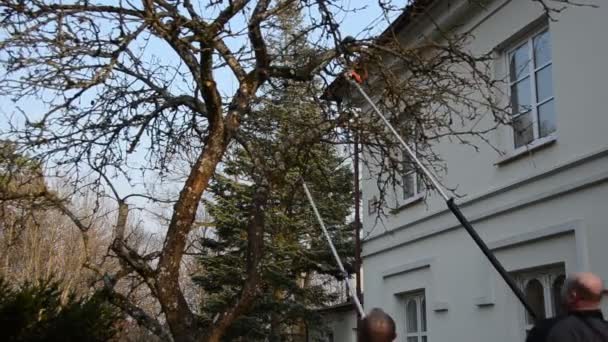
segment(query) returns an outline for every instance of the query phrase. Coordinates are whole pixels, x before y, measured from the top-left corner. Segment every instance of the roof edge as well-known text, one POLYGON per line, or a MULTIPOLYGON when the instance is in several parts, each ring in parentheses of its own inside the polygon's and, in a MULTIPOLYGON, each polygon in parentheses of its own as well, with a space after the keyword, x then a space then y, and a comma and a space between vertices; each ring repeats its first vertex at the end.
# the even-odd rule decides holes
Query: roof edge
MULTIPOLYGON (((409 25, 413 23, 413 19, 430 8, 430 6, 439 1, 435 0, 412 0, 404 9, 402 13, 375 39, 377 44, 381 44, 385 42, 396 35, 409 25)), ((348 84, 341 74, 327 86, 321 96, 321 99, 334 102, 340 102, 344 96, 343 91, 348 84)))

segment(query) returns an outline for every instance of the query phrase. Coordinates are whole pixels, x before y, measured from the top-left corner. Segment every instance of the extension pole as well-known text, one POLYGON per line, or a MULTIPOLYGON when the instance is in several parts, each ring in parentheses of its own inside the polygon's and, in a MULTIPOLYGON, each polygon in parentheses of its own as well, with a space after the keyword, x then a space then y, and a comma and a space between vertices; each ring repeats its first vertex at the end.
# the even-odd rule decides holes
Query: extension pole
POLYGON ((527 301, 524 294, 494 255, 469 222, 453 199, 445 193, 434 174, 419 160, 416 154, 405 142, 389 121, 381 112, 372 100, 357 82, 347 75, 345 75, 346 79, 357 88, 360 93, 397 139, 418 167, 432 184, 434 188, 438 191, 445 201, 448 207, 475 242, 507 284, 531 316, 537 318, 536 314, 531 306, 527 301))
POLYGON ((354 185, 355 195, 354 193, 355 211, 355 250, 355 263, 356 285, 356 293, 357 297, 361 302, 362 298, 361 277, 361 245, 360 232, 361 228, 360 211, 360 201, 361 203, 360 194, 359 165, 359 134, 355 130, 354 135, 354 156, 353 161, 354 185))
POLYGON ((350 296, 355 304, 357 310, 361 318, 365 318, 365 314, 361 304, 358 297, 354 290, 350 285, 348 281, 349 279, 348 274, 345 269, 335 247, 327 229, 317 209, 316 205, 308 188, 305 181, 301 177, 301 180, 305 193, 312 208, 320 226, 329 245, 333 255, 337 263, 344 280, 346 286, 350 296))

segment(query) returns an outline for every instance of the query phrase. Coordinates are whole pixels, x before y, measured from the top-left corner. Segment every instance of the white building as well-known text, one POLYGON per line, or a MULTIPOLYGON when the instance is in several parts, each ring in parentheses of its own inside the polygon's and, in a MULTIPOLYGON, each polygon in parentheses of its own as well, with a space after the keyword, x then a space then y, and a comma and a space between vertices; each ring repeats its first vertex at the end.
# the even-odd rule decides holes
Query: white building
MULTIPOLYGON (((594 0, 599 8, 571 8, 555 16, 556 21, 547 20, 539 3, 531 0, 487 0, 481 8, 478 1, 458 0, 432 0, 427 10, 437 23, 451 22, 460 24, 459 30, 470 30, 474 37, 469 48, 475 53, 495 51, 495 73, 507 76, 509 59, 524 58, 529 62, 522 74, 512 76, 512 89, 518 89, 533 107, 525 119, 532 120, 534 128, 527 137, 515 138, 511 127, 504 126, 487 137, 506 154, 501 155, 480 141, 480 152, 459 144, 442 143, 436 148, 450 169, 442 182, 466 192, 466 197, 457 200, 465 214, 507 270, 512 273, 534 306, 548 317, 556 313, 555 297, 566 273, 590 269, 608 280, 608 136, 608 112, 603 101, 608 98, 608 1, 594 0), (535 57, 533 46, 543 47, 535 57)), ((398 341, 409 342, 468 341, 523 341, 530 324, 522 306, 436 193, 431 194, 425 203, 415 189, 403 189, 400 208, 385 220, 380 230, 377 226, 363 244, 363 260, 366 310, 380 306, 394 317, 398 326, 398 341)), ((400 28, 406 43, 432 28, 430 21, 422 16, 400 28)), ((363 185, 364 202, 371 200, 377 190, 373 181, 363 185)), ((365 205, 364 228, 369 232, 377 221, 365 205)))
POLYGON ((309 338, 307 342, 318 341, 336 342, 347 341, 356 341, 357 327, 357 315, 352 302, 349 301, 344 303, 321 309, 318 311, 323 317, 327 332, 320 332, 316 330, 312 330, 309 334, 309 338))

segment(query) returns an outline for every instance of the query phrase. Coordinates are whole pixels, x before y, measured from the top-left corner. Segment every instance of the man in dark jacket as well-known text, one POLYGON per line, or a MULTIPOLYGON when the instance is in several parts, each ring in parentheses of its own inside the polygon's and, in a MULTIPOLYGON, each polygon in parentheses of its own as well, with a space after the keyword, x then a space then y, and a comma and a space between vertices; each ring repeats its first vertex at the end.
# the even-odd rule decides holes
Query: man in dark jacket
POLYGON ((608 323, 604 319, 600 307, 602 295, 605 291, 602 280, 593 273, 577 273, 567 278, 562 289, 561 297, 562 303, 567 312, 565 315, 541 321, 537 323, 528 336, 526 342, 608 342, 608 323))

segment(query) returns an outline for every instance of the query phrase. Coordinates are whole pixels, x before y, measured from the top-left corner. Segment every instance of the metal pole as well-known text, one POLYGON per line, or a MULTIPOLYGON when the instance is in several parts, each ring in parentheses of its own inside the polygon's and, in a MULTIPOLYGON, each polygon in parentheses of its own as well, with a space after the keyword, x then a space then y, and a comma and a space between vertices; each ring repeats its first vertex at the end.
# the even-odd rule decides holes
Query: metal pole
POLYGON ((306 195, 316 217, 320 226, 329 245, 333 255, 344 278, 345 284, 350 295, 352 299, 361 318, 365 318, 365 314, 363 310, 362 306, 356 294, 350 285, 348 281, 349 278, 335 247, 327 229, 318 211, 314 201, 305 181, 301 179, 302 184, 306 195))
POLYGON ((427 177, 431 182, 435 188, 440 194, 447 202, 449 198, 440 185, 434 176, 429 169, 425 167, 414 152, 405 142, 384 115, 380 111, 373 101, 361 87, 359 84, 353 81, 349 78, 347 78, 351 84, 355 85, 363 97, 365 98, 372 108, 378 115, 393 134, 398 140, 407 152, 410 157, 417 165, 427 177))
POLYGON ((536 318, 537 316, 530 304, 527 301, 524 294, 484 242, 464 215, 452 198, 447 196, 435 176, 418 158, 414 152, 405 142, 387 119, 381 112, 372 100, 357 82, 353 81, 350 77, 346 76, 346 79, 357 88, 360 93, 372 108, 398 140, 407 152, 410 157, 421 170, 444 199, 449 209, 456 217, 494 267, 504 280, 532 317, 536 318))
POLYGON ((359 137, 358 132, 354 132, 354 156, 353 160, 354 166, 354 184, 355 218, 355 258, 356 284, 356 293, 357 297, 360 301, 362 300, 361 281, 361 249, 360 232, 361 228, 360 211, 360 194, 359 171, 359 137))

